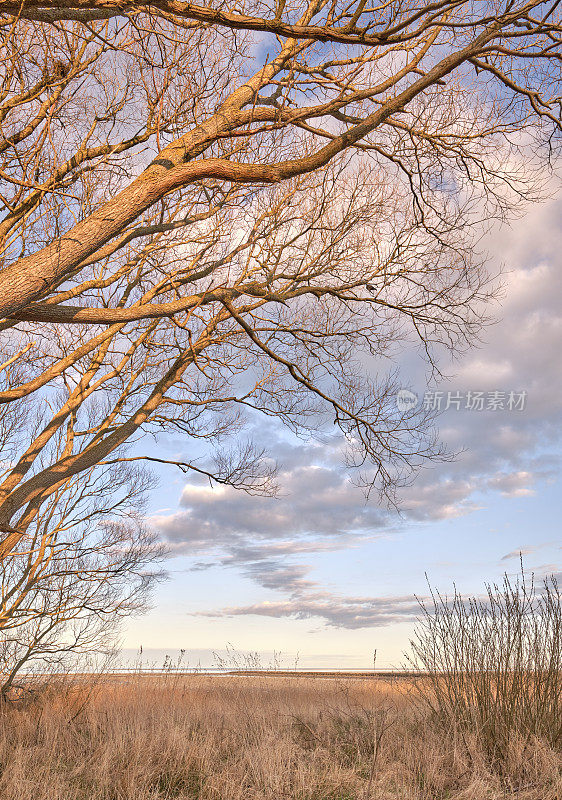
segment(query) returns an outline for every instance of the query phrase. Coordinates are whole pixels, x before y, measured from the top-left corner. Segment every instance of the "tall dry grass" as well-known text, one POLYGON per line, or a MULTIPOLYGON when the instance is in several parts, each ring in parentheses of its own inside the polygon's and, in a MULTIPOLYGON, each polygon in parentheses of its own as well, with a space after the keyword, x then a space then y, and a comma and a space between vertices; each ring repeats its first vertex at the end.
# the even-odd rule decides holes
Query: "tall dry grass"
POLYGON ((432 606, 424 606, 411 647, 410 667, 426 672, 427 679, 418 685, 420 698, 436 723, 448 729, 454 726, 461 732, 475 732, 488 760, 499 773, 509 773, 513 739, 521 744, 523 755, 538 739, 557 751, 562 749, 562 593, 555 578, 551 576, 538 585, 532 577, 526 577, 521 564, 521 573, 513 579, 505 575, 502 584, 487 585, 485 596, 464 598, 457 590, 451 598, 432 592, 432 606))
POLYGON ((508 768, 502 776, 492 769, 476 735, 438 728, 411 698, 412 685, 404 681, 390 685, 380 680, 366 681, 253 677, 168 677, 163 680, 139 676, 112 681, 108 676, 92 691, 86 686, 60 686, 36 695, 27 705, 0 709, 0 796, 5 800, 159 800, 175 798, 210 800, 467 800, 518 798, 522 800, 557 800, 562 797, 561 754, 538 738, 523 754, 521 742, 514 737, 507 754, 508 768))

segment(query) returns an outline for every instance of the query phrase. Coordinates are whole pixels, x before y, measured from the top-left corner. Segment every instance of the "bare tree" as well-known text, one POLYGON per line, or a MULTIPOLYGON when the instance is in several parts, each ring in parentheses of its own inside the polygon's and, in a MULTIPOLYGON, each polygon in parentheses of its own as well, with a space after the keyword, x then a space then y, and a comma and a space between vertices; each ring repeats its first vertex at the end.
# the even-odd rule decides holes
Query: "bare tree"
POLYGON ((158 577, 154 564, 164 554, 153 535, 143 523, 140 514, 144 497, 152 482, 149 475, 126 464, 82 474, 69 481, 52 495, 15 549, 3 560, 1 572, 0 636, 0 694, 6 696, 22 669, 38 668, 42 670, 74 667, 95 656, 107 656, 114 651, 119 631, 119 622, 124 616, 140 612, 145 608, 150 588, 158 577))
POLYGON ((300 432, 311 432, 331 419, 347 436, 349 464, 363 468, 363 480, 388 494, 421 460, 440 454, 421 416, 396 409, 394 378, 366 379, 365 359, 380 367, 400 338, 414 333, 433 364, 435 346, 459 347, 476 335, 488 291, 485 271, 474 247, 483 220, 503 216, 536 193, 537 169, 551 158, 560 130, 560 19, 556 4, 495 2, 477 5, 451 0, 423 5, 320 2, 203 6, 173 1, 150 4, 0 2, 3 72, 0 105, 1 248, 0 303, 4 385, 0 401, 10 411, 4 476, 0 486, 0 558, 13 551, 64 482, 95 468, 138 456, 122 449, 140 433, 169 428, 219 447, 214 461, 177 463, 249 491, 271 491, 271 465, 249 443, 233 454, 226 438, 239 430, 247 407, 276 416, 300 432), (19 435, 13 408, 24 402, 28 420, 19 435))
POLYGON ((428 180, 411 162, 459 160, 458 168, 473 180, 481 179, 481 144, 536 122, 543 128, 559 127, 560 22, 556 3, 497 1, 475 6, 456 0, 444 0, 425 6, 402 2, 368 6, 366 2, 256 3, 256 16, 174 2, 124 6, 110 3, 8 2, 1 3, 7 64, 2 111, 4 134, 3 177, 11 191, 3 198, 8 212, 0 231, 6 238, 6 256, 10 261, 20 248, 21 257, 5 265, 1 280, 3 298, 0 313, 40 313, 42 309, 23 310, 93 259, 100 260, 100 247, 114 250, 140 231, 128 228, 139 216, 171 193, 205 179, 247 184, 275 183, 325 167, 338 154, 359 146, 401 165, 414 182, 428 180), (268 31, 271 54, 259 65, 246 55, 247 42, 236 30, 268 31), (143 171, 141 155, 122 171, 134 148, 143 143, 150 161, 143 171), (461 94, 468 100, 468 112, 459 117, 461 94))

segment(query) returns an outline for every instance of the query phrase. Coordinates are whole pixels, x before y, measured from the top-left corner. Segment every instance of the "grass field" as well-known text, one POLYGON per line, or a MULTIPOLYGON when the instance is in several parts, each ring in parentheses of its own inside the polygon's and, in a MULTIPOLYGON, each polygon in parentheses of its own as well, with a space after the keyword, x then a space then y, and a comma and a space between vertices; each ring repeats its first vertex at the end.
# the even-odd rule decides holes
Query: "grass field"
POLYGON ((562 766, 560 755, 539 741, 524 741, 514 736, 506 762, 500 767, 490 763, 479 744, 477 733, 440 728, 416 703, 413 685, 407 681, 324 679, 320 678, 172 676, 151 679, 131 677, 91 685, 59 685, 23 703, 5 705, 0 711, 0 797, 4 800, 153 800, 168 798, 199 798, 203 800, 349 800, 491 800, 514 797, 524 800, 560 800, 562 796, 562 766))

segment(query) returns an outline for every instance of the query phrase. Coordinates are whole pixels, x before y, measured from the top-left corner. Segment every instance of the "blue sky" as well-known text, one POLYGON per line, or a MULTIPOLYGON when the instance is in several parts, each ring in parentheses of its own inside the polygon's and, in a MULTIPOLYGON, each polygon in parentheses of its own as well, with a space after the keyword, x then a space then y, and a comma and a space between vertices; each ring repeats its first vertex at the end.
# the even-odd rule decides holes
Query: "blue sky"
MULTIPOLYGON (((479 593, 486 582, 518 569, 518 551, 523 550, 525 567, 540 576, 561 570, 560 503, 560 435, 562 416, 562 201, 554 199, 533 206, 512 225, 494 229, 485 240, 492 271, 503 268, 503 297, 490 310, 495 322, 484 330, 481 342, 454 362, 441 363, 445 378, 428 386, 423 363, 412 353, 405 354, 401 366, 402 384, 415 390, 420 401, 427 390, 459 393, 464 407, 468 392, 482 391, 489 405, 489 392, 504 392, 504 407, 511 392, 526 392, 524 409, 472 410, 451 408, 437 417, 441 440, 459 454, 454 461, 422 470, 412 485, 400 492, 398 512, 382 507, 374 497, 369 500, 352 484, 341 460, 341 442, 332 435, 314 443, 299 440, 270 420, 254 420, 253 436, 269 450, 280 466, 281 495, 277 499, 252 497, 225 487, 211 488, 204 481, 161 467, 160 486, 151 496, 150 520, 170 546, 169 579, 157 588, 151 613, 127 622, 122 643, 129 653, 142 645, 146 658, 160 659, 185 647, 187 662, 207 664, 230 643, 239 652, 258 651, 266 664, 275 650, 284 663, 308 666, 370 666, 375 648, 379 666, 398 665, 411 633, 416 611, 415 597, 427 594, 426 572, 432 585, 446 592, 456 583, 461 591, 479 593)), ((164 434, 146 446, 165 458, 181 458, 181 443, 164 434)))

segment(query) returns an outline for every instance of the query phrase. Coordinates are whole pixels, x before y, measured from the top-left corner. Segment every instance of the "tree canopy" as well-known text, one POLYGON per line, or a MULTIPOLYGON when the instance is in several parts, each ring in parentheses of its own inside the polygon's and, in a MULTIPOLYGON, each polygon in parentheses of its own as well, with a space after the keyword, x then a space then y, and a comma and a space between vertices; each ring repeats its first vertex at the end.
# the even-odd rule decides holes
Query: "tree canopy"
POLYGON ((171 0, 153 3, 79 2, 0 2, 0 204, 1 419, 4 447, 0 501, 1 557, 20 544, 50 499, 79 474, 138 456, 125 449, 140 432, 174 429, 191 441, 208 441, 215 455, 206 462, 187 459, 177 465, 249 491, 271 491, 273 468, 266 455, 250 443, 228 445, 250 408, 277 417, 297 431, 314 431, 330 418, 347 437, 349 465, 362 469, 362 480, 387 494, 420 462, 439 455, 439 448, 419 411, 396 408, 397 380, 383 367, 400 338, 415 336, 432 364, 436 346, 460 347, 476 335, 490 290, 484 260, 475 247, 484 221, 504 217, 539 194, 543 171, 556 163, 561 127, 561 21, 557 3, 388 0, 243 2, 198 5, 171 0))

